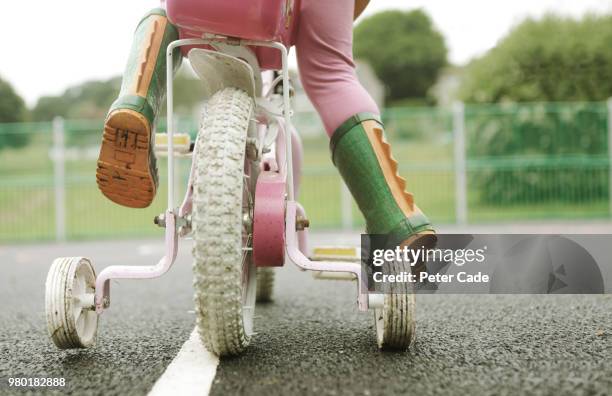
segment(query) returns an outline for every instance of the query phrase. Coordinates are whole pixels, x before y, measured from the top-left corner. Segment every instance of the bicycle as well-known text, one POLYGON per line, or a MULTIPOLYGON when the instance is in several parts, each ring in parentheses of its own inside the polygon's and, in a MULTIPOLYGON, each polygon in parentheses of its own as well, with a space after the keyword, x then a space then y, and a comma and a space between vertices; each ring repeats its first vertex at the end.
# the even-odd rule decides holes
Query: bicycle
POLYGON ((168 65, 172 65, 178 50, 184 51, 205 88, 207 102, 195 143, 191 145, 190 136, 174 132, 172 67, 167 67, 167 134, 156 134, 156 150, 167 154, 168 194, 166 212, 155 218, 155 224, 165 228, 165 254, 155 266, 109 266, 97 276, 90 260, 84 257, 57 258, 52 264, 46 282, 46 311, 49 334, 56 346, 62 349, 89 347, 95 345, 99 316, 110 307, 110 281, 114 279, 147 279, 160 277, 170 269, 176 259, 179 238, 191 235, 194 240, 194 282, 197 324, 202 340, 208 349, 220 356, 240 353, 247 347, 254 333, 254 311, 256 302, 271 299, 274 279, 272 269, 290 262, 304 270, 315 271, 319 278, 334 278, 335 273, 357 282, 357 304, 360 311, 374 310, 377 341, 380 348, 408 348, 414 341, 414 293, 369 294, 359 260, 359 249, 317 249, 315 257, 308 257, 307 217, 304 209, 296 200, 301 164, 301 147, 299 138, 291 122, 290 85, 288 62, 288 49, 294 39, 300 0, 254 0, 222 3, 214 0, 184 1, 167 0, 168 16, 180 31, 180 38, 169 45, 166 54, 168 65), (192 156, 192 164, 186 193, 178 208, 174 201, 174 163, 178 155, 192 156), (281 74, 275 78, 265 70, 278 70, 281 74), (246 13, 246 3, 258 12, 246 13))

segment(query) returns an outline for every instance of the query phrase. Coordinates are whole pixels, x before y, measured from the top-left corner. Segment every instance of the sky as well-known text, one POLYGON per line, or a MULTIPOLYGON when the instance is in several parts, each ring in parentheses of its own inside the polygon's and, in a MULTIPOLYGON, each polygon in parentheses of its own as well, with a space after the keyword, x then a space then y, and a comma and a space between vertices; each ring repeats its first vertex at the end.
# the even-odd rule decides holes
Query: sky
MULTIPOLYGON (((0 26, 0 76, 9 81, 31 107, 41 95, 58 95, 69 86, 93 79, 107 79, 122 72, 130 46, 132 34, 139 19, 145 12, 159 4, 159 0, 14 0, 4 4, 0 26)), ((450 61, 455 64, 463 64, 493 47, 510 29, 526 17, 539 17, 545 13, 552 11, 566 15, 579 16, 587 12, 612 13, 612 0, 400 0, 372 0, 364 16, 386 9, 406 9, 423 8, 432 18, 436 27, 444 34, 449 50, 450 61)))

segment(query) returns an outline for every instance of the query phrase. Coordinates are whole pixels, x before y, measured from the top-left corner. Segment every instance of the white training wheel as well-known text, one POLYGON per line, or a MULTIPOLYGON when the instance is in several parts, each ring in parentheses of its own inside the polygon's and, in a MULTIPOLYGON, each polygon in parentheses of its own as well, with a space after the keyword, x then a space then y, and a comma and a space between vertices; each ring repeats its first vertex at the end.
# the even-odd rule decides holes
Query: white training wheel
POLYGON ((49 334, 55 345, 61 349, 86 348, 95 344, 98 324, 98 316, 95 311, 95 283, 96 277, 94 269, 90 261, 82 257, 67 257, 55 259, 49 271, 46 282, 46 315, 49 334))
POLYGON ((374 309, 374 314, 378 348, 385 350, 406 350, 413 344, 415 337, 415 298, 414 294, 385 294, 383 306, 374 309))
MULTIPOLYGON (((415 325, 415 296, 413 287, 407 283, 397 283, 390 286, 387 294, 374 296, 369 300, 373 303, 376 334, 378 347, 384 350, 406 350, 414 343, 416 330, 415 325)), ((402 262, 393 262, 383 265, 383 272, 393 274, 398 274, 411 271, 409 264, 402 262)))

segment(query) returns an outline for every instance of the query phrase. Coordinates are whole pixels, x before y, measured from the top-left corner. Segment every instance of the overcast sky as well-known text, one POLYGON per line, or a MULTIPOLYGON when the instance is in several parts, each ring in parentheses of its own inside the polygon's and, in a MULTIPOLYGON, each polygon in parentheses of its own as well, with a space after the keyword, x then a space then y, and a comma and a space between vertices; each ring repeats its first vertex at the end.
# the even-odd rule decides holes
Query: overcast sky
MULTIPOLYGON (((10 81, 18 92, 32 106, 40 95, 59 94, 67 87, 87 80, 108 78, 121 73, 129 50, 131 36, 137 22, 147 10, 159 4, 159 0, 20 0, 7 2, 3 5, 0 35, 2 54, 0 58, 0 76, 10 81)), ((366 15, 385 9, 395 8, 408 9, 423 7, 432 17, 435 24, 444 35, 450 50, 450 62, 461 64, 491 48, 514 25, 527 16, 539 16, 549 11, 570 15, 581 15, 587 12, 612 12, 612 0, 372 0, 366 15)))

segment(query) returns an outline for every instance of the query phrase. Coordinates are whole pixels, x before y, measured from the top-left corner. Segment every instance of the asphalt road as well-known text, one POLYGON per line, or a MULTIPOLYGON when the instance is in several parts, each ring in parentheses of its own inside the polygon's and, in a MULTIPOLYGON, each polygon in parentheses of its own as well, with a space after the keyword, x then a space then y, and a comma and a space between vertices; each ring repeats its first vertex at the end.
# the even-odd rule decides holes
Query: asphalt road
MULTIPOLYGON (((316 281, 308 274, 286 267, 278 271, 275 303, 257 306, 257 332, 251 347, 241 357, 221 360, 211 391, 215 395, 274 395, 301 394, 348 395, 540 394, 545 395, 612 394, 612 296, 418 296, 417 341, 415 349, 405 353, 381 353, 376 349, 372 315, 358 312, 354 303, 355 286, 348 282, 316 281)), ((112 283, 112 308, 102 316, 97 347, 91 350, 62 352, 55 349, 47 337, 44 319, 44 280, 53 257, 79 254, 91 257, 97 270, 111 264, 124 263, 140 265, 153 263, 162 254, 160 241, 130 241, 124 242, 73 243, 64 245, 0 246, 0 394, 23 394, 7 386, 7 377, 66 377, 67 387, 45 393, 89 395, 146 394, 187 339, 194 326, 191 296, 190 247, 184 245, 174 268, 161 279, 149 281, 124 281, 112 283)), ((330 243, 330 235, 319 235, 317 239, 330 243)))
POLYGON ((191 295, 190 249, 183 249, 174 269, 160 279, 145 281, 120 281, 111 283, 111 308, 100 317, 98 345, 90 350, 58 351, 47 336, 44 306, 44 286, 47 272, 53 259, 59 256, 86 256, 91 258, 97 271, 109 265, 120 264, 151 265, 164 253, 157 247, 163 244, 156 241, 132 241, 128 242, 73 243, 65 245, 49 245, 0 247, 0 300, 3 304, 0 308, 0 394, 16 394, 15 388, 7 388, 7 377, 62 377, 66 379, 67 386, 54 392, 81 395, 146 394, 187 339, 194 325, 194 319, 191 295))

